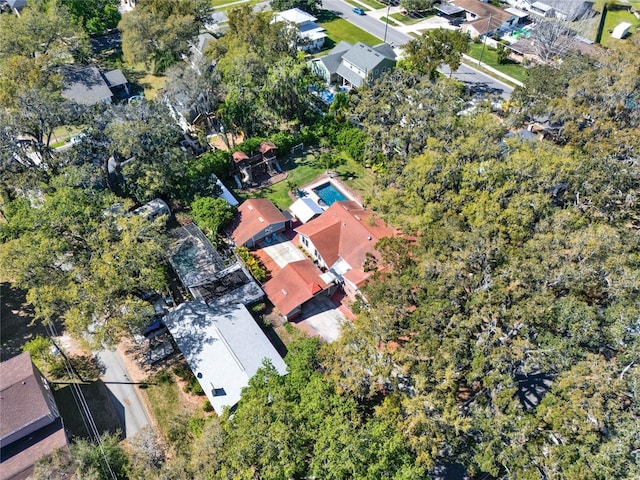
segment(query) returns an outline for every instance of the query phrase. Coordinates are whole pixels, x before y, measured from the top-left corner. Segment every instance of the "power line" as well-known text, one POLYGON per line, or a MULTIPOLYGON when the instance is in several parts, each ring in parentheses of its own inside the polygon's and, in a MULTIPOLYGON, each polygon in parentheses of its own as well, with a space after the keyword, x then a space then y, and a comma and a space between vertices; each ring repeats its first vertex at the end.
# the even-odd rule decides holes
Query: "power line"
MULTIPOLYGON (((108 460, 100 434, 90 410, 83 392, 78 384, 70 381, 69 385, 76 405, 80 414, 81 419, 92 442, 96 444, 99 448, 108 472, 104 472, 113 480, 118 480, 117 476, 113 470, 108 460)), ((59 336, 53 322, 44 324, 50 340, 59 351, 62 356, 65 372, 71 378, 77 375, 74 369, 66 355, 62 351, 54 342, 53 337, 59 336)))

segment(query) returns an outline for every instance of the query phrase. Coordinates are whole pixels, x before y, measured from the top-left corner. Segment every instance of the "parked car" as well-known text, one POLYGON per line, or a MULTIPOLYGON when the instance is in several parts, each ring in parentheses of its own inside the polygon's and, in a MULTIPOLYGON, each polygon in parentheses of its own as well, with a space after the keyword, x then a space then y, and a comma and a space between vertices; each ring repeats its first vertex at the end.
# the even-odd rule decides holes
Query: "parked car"
POLYGON ((365 10, 359 7, 355 7, 351 10, 358 15, 365 15, 365 10))

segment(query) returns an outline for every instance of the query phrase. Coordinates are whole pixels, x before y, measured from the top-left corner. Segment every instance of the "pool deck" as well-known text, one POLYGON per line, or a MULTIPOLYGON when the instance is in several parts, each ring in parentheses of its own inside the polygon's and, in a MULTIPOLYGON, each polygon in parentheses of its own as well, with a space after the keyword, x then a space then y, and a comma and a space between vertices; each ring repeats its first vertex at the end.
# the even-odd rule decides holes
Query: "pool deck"
POLYGON ((349 200, 355 201, 357 203, 362 206, 362 200, 359 194, 358 194, 341 181, 334 172, 326 172, 315 179, 311 182, 300 187, 299 190, 304 191, 307 195, 307 197, 313 200, 324 210, 330 208, 323 203, 320 202, 320 198, 314 191, 315 188, 327 183, 331 183, 349 200))

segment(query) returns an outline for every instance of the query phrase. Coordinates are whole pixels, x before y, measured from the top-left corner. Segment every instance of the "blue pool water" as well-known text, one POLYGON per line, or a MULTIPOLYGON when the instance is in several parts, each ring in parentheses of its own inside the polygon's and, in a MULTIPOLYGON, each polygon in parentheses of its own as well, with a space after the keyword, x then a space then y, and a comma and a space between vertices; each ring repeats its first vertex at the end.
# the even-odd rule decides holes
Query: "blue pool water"
POLYGON ((348 200, 332 183, 328 182, 313 189, 313 190, 327 206, 330 206, 337 201, 344 201, 348 200))
POLYGON ((318 93, 318 94, 322 100, 323 100, 328 104, 332 103, 334 99, 334 95, 331 91, 327 90, 324 90, 318 93))

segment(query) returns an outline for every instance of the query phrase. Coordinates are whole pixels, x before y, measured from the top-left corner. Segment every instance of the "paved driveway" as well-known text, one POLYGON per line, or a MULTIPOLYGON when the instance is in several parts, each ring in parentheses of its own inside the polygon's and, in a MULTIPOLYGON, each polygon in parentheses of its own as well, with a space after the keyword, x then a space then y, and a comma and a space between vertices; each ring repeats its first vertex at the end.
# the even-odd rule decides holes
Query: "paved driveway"
POLYGON ((303 308, 301 320, 296 320, 295 323, 303 329, 316 334, 328 342, 333 342, 339 337, 342 324, 346 321, 344 316, 331 301, 328 297, 323 296, 315 298, 307 303, 303 308))

